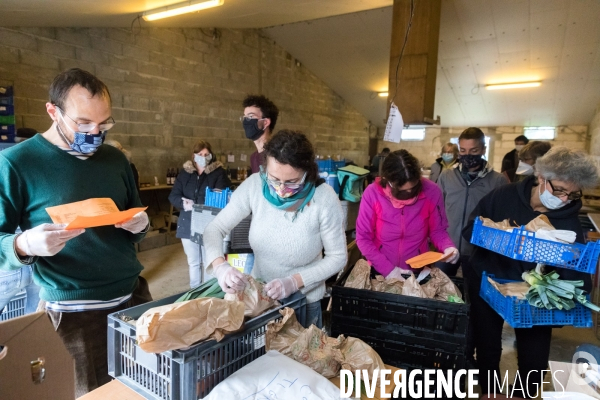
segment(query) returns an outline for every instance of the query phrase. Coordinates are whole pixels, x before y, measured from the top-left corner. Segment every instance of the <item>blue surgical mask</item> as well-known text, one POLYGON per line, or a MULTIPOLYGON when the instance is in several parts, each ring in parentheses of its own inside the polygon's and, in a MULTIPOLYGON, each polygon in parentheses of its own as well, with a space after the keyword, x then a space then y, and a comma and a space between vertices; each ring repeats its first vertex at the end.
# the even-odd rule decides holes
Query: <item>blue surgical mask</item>
POLYGON ((441 156, 444 162, 447 164, 452 163, 450 162, 454 161, 454 154, 452 153, 443 153, 441 156))
POLYGON ((72 144, 70 143, 62 131, 62 128, 57 124, 57 130, 63 139, 69 146, 73 150, 82 154, 90 154, 95 153, 100 146, 101 146, 105 139, 107 131, 102 131, 97 134, 92 134, 75 131, 68 126, 61 113, 59 112, 60 117, 68 128, 72 131, 74 135, 72 144))
POLYGON ((209 155, 205 157, 197 154, 194 155, 194 160, 199 167, 202 168, 206 167, 207 164, 212 160, 212 156, 210 153, 209 155))
MULTIPOLYGON (((555 210, 563 207, 571 202, 570 200, 564 202, 558 197, 554 196, 551 192, 546 189, 542 194, 541 192, 541 184, 538 190, 540 200, 545 207, 550 210, 555 210)), ((546 179, 544 182, 544 187, 546 184, 546 179)))

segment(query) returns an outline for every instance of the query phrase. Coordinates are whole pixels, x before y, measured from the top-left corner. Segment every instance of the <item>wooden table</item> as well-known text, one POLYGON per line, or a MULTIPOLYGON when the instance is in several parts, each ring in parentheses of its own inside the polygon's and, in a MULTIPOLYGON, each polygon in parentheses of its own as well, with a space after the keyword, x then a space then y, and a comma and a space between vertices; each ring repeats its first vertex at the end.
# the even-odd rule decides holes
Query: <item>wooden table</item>
MULTIPOLYGON (((157 211, 161 212, 160 206, 160 202, 156 191, 161 190, 172 190, 173 186, 171 185, 162 184, 157 186, 155 185, 151 186, 143 187, 138 190, 143 191, 153 191, 157 207, 157 211)), ((173 213, 173 209, 174 209, 172 204, 170 204, 169 214, 168 218, 167 227, 167 237, 168 239, 171 229, 171 225, 173 213)))
POLYGON ((594 226, 596 230, 596 231, 600 232, 600 213, 587 213, 588 217, 594 226))
MULTIPOLYGON (((145 398, 116 379, 108 383, 81 397, 77 400, 104 400, 108 399, 113 400, 145 400, 145 398)), ((363 392, 361 400, 379 400, 380 388, 377 386, 375 393, 375 397, 369 399, 363 392)), ((340 377, 330 379, 331 382, 339 388, 340 377)), ((397 368, 386 365, 386 367, 392 371, 392 377, 397 368)), ((388 388, 387 393, 392 393, 393 389, 391 384, 388 388)))

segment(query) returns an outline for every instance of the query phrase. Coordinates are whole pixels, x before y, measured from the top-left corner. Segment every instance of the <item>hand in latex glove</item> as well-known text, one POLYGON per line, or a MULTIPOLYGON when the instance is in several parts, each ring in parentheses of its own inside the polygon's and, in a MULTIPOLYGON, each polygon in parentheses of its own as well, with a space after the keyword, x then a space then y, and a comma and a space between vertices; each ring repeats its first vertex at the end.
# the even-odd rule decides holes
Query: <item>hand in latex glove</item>
POLYGON ((142 232, 149 224, 149 220, 147 214, 143 211, 134 215, 132 219, 121 223, 115 224, 115 228, 121 228, 135 234, 142 232))
POLYGON ((65 230, 65 224, 42 224, 25 231, 16 238, 15 246, 18 254, 22 253, 28 256, 53 256, 62 250, 65 246, 67 241, 85 232, 84 229, 65 230))
POLYGON ((213 268, 213 274, 217 279, 220 286, 225 293, 234 293, 243 291, 245 287, 246 283, 246 277, 226 261, 213 268))
POLYGON ((384 278, 389 279, 397 279, 401 281, 405 281, 405 278, 400 274, 405 273, 410 273, 410 271, 401 269, 402 268, 396 267, 384 278))
POLYGON ((298 291, 298 284, 296 280, 292 275, 288 277, 275 279, 269 282, 265 285, 263 289, 266 295, 271 298, 275 300, 280 300, 286 298, 294 293, 298 291))
POLYGON ((191 200, 186 198, 182 198, 183 203, 183 207, 184 211, 192 211, 194 202, 191 200))
POLYGON ((458 262, 460 255, 458 250, 454 247, 449 247, 445 249, 443 254, 445 255, 452 254, 446 259, 442 261, 452 264, 456 264, 458 262))

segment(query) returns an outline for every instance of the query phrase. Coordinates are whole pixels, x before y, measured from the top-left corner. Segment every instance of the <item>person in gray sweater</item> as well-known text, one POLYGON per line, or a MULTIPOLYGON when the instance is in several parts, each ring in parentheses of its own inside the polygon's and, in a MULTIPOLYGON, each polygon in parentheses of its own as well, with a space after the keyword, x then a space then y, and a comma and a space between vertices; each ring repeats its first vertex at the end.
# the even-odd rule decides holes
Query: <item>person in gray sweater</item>
POLYGON ((343 228, 343 213, 338 197, 332 188, 319 178, 313 146, 304 134, 296 131, 283 130, 275 134, 265 146, 265 160, 260 173, 252 175, 242 183, 232 195, 230 202, 206 228, 203 236, 206 249, 206 259, 212 264, 207 271, 217 278, 222 289, 227 293, 238 292, 245 288, 245 276, 225 261, 222 249, 223 239, 240 221, 252 213, 249 240, 255 256, 255 264, 251 275, 266 282, 264 289, 269 297, 280 300, 300 290, 307 297, 306 327, 314 324, 322 328, 321 301, 325 292, 325 281, 343 268, 347 260, 346 238, 343 228))

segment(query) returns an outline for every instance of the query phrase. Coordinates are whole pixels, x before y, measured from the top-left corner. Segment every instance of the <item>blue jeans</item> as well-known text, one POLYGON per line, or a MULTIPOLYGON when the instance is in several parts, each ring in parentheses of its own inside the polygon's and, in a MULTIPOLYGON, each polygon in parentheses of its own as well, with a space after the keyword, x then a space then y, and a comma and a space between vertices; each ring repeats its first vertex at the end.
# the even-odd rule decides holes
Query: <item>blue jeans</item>
POLYGON ((14 296, 23 289, 26 289, 27 297, 25 309, 25 315, 36 311, 39 301, 39 295, 40 287, 33 282, 33 277, 32 266, 26 265, 19 269, 11 271, 0 271, 0 313, 14 296))
POLYGON ((312 303, 307 304, 306 309, 306 321, 305 328, 307 328, 314 324, 320 329, 324 328, 323 327, 322 320, 322 315, 321 302, 317 301, 312 303))
POLYGON ((213 278, 213 276, 206 273, 206 269, 202 260, 206 259, 204 246, 195 243, 188 239, 181 239, 184 250, 188 261, 190 280, 190 286, 192 289, 197 287, 201 284, 213 278), (201 280, 201 268, 204 268, 204 280, 201 280))

